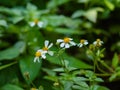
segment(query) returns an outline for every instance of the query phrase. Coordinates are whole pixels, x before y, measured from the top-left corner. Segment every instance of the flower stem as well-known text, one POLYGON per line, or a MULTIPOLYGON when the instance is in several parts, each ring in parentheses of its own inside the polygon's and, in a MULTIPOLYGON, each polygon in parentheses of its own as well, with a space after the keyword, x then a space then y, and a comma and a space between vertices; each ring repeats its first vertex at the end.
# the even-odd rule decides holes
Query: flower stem
POLYGON ((17 61, 4 65, 0 66, 0 70, 4 69, 17 63, 17 61))
POLYGON ((102 60, 100 60, 98 59, 99 62, 111 72, 114 72, 114 70, 110 67, 102 60))

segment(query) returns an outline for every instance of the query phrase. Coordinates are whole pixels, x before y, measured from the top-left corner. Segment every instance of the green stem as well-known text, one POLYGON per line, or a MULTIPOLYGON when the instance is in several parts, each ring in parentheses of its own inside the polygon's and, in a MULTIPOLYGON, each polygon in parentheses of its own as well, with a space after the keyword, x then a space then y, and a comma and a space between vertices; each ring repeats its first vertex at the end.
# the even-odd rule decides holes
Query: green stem
POLYGON ((4 65, 0 66, 0 70, 4 69, 17 63, 17 61, 4 65))
POLYGON ((97 77, 98 76, 105 77, 110 76, 112 75, 108 73, 104 74, 97 74, 96 72, 97 77))
POLYGON ((110 67, 103 61, 102 60, 98 60, 99 62, 111 72, 114 72, 114 70, 110 67))
POLYGON ((96 59, 94 59, 94 72, 95 74, 96 67, 96 63, 97 63, 96 59))
POLYGON ((99 67, 98 62, 96 65, 98 70, 103 73, 107 73, 99 67))

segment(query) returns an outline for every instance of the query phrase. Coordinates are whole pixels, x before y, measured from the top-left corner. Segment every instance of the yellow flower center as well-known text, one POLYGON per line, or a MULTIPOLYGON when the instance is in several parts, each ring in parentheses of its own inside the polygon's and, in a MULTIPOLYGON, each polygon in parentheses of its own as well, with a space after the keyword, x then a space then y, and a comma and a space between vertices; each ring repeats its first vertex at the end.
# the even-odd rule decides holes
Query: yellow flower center
POLYGON ((38 90, 35 88, 31 88, 31 90, 38 90))
POLYGON ((100 39, 96 39, 96 43, 97 41, 96 46, 101 46, 100 42, 102 41, 100 39))
POLYGON ((35 54, 36 57, 40 57, 41 56, 41 52, 37 51, 35 54))
POLYGON ((37 19, 35 19, 34 22, 36 24, 38 24, 39 20, 37 19))
POLYGON ((69 43, 70 42, 70 38, 66 37, 62 40, 64 40, 64 43, 69 43))
POLYGON ((47 47, 43 47, 43 49, 41 50, 48 51, 48 48, 47 47))
POLYGON ((85 40, 83 38, 82 40, 81 38, 80 43, 84 44, 85 40))
POLYGON ((98 39, 95 41, 99 42, 102 40, 98 39))

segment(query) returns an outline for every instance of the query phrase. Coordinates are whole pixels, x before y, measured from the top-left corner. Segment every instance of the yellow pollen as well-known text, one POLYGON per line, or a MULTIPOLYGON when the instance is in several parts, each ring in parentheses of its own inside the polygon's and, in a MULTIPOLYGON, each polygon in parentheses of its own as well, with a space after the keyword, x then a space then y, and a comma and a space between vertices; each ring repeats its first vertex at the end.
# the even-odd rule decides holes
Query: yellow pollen
POLYGON ((35 88, 31 88, 31 90, 38 90, 35 88))
POLYGON ((35 54, 36 57, 40 57, 41 56, 41 52, 37 51, 35 54))
POLYGON ((47 47, 43 47, 44 52, 45 51, 48 51, 48 48, 47 47))
POLYGON ((37 19, 35 19, 34 22, 36 24, 40 21, 37 19))
POLYGON ((70 38, 65 37, 64 39, 64 43, 69 43, 70 42, 70 38))
POLYGON ((102 41, 100 39, 96 39, 97 43, 98 42, 102 41))
POLYGON ((81 38, 80 43, 84 44, 85 40, 83 38, 82 40, 81 38))

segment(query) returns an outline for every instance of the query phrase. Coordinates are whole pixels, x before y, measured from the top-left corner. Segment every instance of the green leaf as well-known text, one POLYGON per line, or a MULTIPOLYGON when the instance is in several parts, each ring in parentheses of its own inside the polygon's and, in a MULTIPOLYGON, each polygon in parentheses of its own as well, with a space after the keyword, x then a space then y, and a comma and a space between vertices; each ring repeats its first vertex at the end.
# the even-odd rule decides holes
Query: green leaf
POLYGON ((10 84, 6 84, 6 85, 0 88, 0 90, 25 90, 15 85, 10 84))
POLYGON ((79 34, 81 33, 77 30, 65 28, 57 28, 56 27, 55 32, 63 34, 67 34, 65 33, 70 34, 79 34))
POLYGON ((22 16, 17 16, 12 18, 11 17, 11 21, 14 23, 12 24, 15 24, 23 20, 25 18, 22 16))
POLYGON ((115 53, 112 60, 112 67, 115 68, 118 66, 119 62, 119 58, 117 54, 118 53, 115 53))
POLYGON ((65 81, 64 86, 64 90, 72 90, 71 87, 73 84, 73 82, 71 81, 65 81))
POLYGON ((53 8, 54 8, 60 5, 68 2, 70 0, 52 0, 48 2, 47 7, 48 9, 53 8))
POLYGON ((72 86, 73 90, 90 90, 88 88, 82 87, 78 85, 74 85, 72 86))
POLYGON ((97 19, 97 10, 95 9, 91 9, 87 11, 84 13, 84 15, 85 17, 92 22, 94 22, 95 23, 97 19))
POLYGON ((90 88, 90 90, 111 90, 106 87, 97 85, 92 85, 90 88))
POLYGON ((104 0, 105 5, 111 10, 114 10, 115 7, 113 3, 108 0, 104 0))
POLYGON ((0 52, 0 60, 10 60, 15 58, 19 56, 20 52, 18 48, 12 47, 10 48, 9 48, 0 52))
POLYGON ((35 58, 28 56, 26 57, 21 58, 20 63, 19 61, 20 69, 21 71, 23 76, 28 83, 32 83, 30 82, 35 79, 36 75, 37 76, 41 66, 41 62, 43 61, 40 61, 40 63, 34 63, 33 60, 35 58))
POLYGON ((0 20, 0 26, 2 26, 7 27, 8 26, 6 21, 4 20, 0 20))
POLYGON ((111 82, 116 79, 117 75, 117 73, 115 73, 111 75, 109 79, 110 83, 111 82))
POLYGON ((30 3, 28 3, 26 8, 31 11, 37 10, 37 7, 34 5, 30 3))
POLYGON ((72 18, 77 18, 83 16, 85 12, 82 10, 77 10, 79 11, 75 11, 72 15, 72 18))
MULTIPOLYGON (((69 62, 69 66, 68 64, 69 67, 80 68, 88 69, 89 67, 89 69, 93 67, 92 66, 83 62, 83 61, 77 59, 73 57, 66 54, 64 54, 64 59, 69 62)), ((55 56, 55 57, 48 56, 47 59, 49 61, 52 63, 61 65, 61 61, 60 61, 59 57, 55 56)))
POLYGON ((19 49, 19 52, 22 53, 25 51, 26 47, 26 43, 23 41, 17 41, 19 42, 15 43, 14 47, 19 49))

